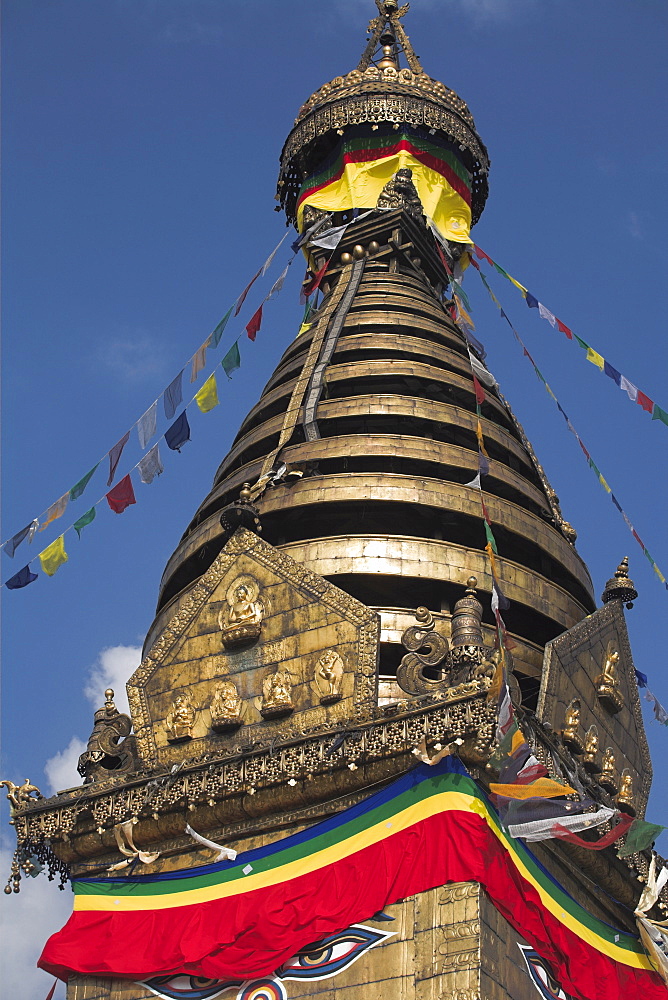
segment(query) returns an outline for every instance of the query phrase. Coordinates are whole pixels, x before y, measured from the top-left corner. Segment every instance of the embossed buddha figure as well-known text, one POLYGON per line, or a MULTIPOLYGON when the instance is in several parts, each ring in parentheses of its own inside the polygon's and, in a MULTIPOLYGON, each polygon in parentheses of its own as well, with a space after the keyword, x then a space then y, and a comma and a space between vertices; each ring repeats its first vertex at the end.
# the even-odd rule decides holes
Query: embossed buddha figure
POLYGON ((624 768, 621 775, 619 793, 615 800, 620 810, 632 816, 636 816, 636 811, 633 800, 633 779, 629 768, 624 768))
POLYGON ((239 696, 235 683, 230 680, 223 680, 216 685, 210 706, 212 728, 216 731, 222 731, 235 728, 241 725, 243 721, 241 717, 242 700, 239 696))
POLYGON ((343 662, 341 656, 334 650, 328 648, 320 657, 316 665, 316 681, 320 695, 321 704, 332 704, 340 700, 343 674, 343 662))
POLYGON ((219 620, 221 628, 223 644, 227 647, 231 647, 248 643, 260 635, 264 611, 263 605, 259 597, 259 589, 254 580, 236 580, 227 592, 227 608, 222 612, 219 620))
POLYGON ((188 694, 184 693, 176 696, 166 719, 166 725, 167 737, 170 742, 182 742, 192 738, 192 729, 194 725, 196 716, 194 708, 188 694))
POLYGON ((289 714, 294 708, 291 694, 292 690, 292 680, 289 672, 279 669, 265 678, 263 685, 263 696, 260 710, 263 717, 267 718, 278 717, 289 714))
POLYGON ((598 731, 596 725, 591 725, 585 736, 583 764, 586 770, 592 774, 597 774, 601 772, 601 767, 598 762, 599 740, 598 731))
POLYGON ((608 791, 613 794, 617 792, 618 787, 616 775, 616 762, 612 747, 607 747, 603 755, 601 776, 598 780, 600 785, 608 791))
POLYGON ((614 641, 607 643, 606 655, 601 672, 595 679, 595 684, 598 697, 601 702, 608 711, 613 714, 619 712, 623 705, 623 697, 619 689, 619 683, 617 669, 620 657, 618 651, 614 649, 614 641))
POLYGON ((563 741, 573 752, 579 754, 584 751, 584 745, 579 732, 581 707, 579 699, 573 698, 569 704, 566 710, 564 718, 564 726, 562 735, 563 741))

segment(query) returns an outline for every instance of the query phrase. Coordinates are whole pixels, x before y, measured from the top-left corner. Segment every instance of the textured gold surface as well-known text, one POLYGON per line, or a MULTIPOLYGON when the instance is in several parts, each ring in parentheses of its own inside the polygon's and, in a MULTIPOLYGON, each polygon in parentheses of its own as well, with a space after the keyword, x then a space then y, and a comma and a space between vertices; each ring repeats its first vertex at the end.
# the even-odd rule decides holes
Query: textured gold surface
POLYGON ((578 727, 581 740, 590 726, 596 725, 599 733, 599 745, 605 751, 602 762, 603 772, 598 781, 604 786, 609 776, 611 793, 619 787, 623 769, 627 767, 633 790, 633 804, 640 818, 644 815, 652 777, 652 766, 645 734, 632 656, 621 603, 617 600, 608 603, 563 636, 557 638, 547 646, 537 712, 540 721, 549 723, 557 731, 561 730, 568 705, 576 698, 580 703, 578 727), (599 700, 596 681, 610 648, 619 652, 615 673, 623 706, 617 714, 611 714, 599 700), (615 760, 606 766, 606 750, 608 759, 615 760))

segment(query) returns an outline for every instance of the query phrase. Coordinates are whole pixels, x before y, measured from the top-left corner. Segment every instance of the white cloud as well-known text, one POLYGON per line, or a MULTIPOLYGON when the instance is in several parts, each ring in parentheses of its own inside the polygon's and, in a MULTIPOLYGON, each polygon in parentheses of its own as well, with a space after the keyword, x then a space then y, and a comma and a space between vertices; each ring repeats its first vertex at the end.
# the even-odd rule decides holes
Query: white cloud
POLYGON ((107 337, 100 342, 97 350, 96 361, 127 382, 137 382, 151 376, 162 376, 166 370, 166 357, 157 340, 141 330, 124 330, 120 335, 107 337))
MULTIPOLYGON (((59 892, 57 881, 48 882, 47 876, 43 873, 34 879, 22 879, 20 894, 1 895, 0 930, 2 937, 2 947, 0 951, 0 980, 2 984, 2 996, 25 1000, 44 1000, 53 981, 46 973, 36 968, 36 962, 48 937, 65 923, 72 911, 72 893, 67 889, 59 892)), ((10 871, 13 848, 3 847, 0 853, 0 870, 3 876, 10 871)), ((56 989, 55 1000, 60 1000, 66 993, 62 984, 56 989)))
POLYGON ((105 700, 104 693, 107 688, 112 688, 115 693, 115 704, 121 712, 129 713, 126 689, 126 683, 141 661, 141 647, 120 645, 104 648, 100 653, 97 661, 91 668, 89 677, 84 688, 84 694, 91 704, 94 710, 101 708, 105 700))
POLYGON ((86 744, 77 736, 73 736, 66 748, 58 752, 47 760, 44 767, 44 771, 50 786, 50 794, 81 784, 82 779, 77 770, 78 758, 86 748, 86 744))

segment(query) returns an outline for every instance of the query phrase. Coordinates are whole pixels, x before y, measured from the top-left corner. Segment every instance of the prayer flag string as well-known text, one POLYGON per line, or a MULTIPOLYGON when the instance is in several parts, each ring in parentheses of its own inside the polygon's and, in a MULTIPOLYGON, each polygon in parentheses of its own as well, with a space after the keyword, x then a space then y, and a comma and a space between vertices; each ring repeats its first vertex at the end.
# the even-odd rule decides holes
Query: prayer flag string
MULTIPOLYGON (((618 387, 627 394, 628 398, 650 414, 653 420, 659 420, 668 426, 668 411, 660 406, 622 374, 600 354, 576 334, 522 285, 515 279, 478 246, 474 245, 475 254, 480 259, 484 259, 500 274, 512 283, 522 294, 529 308, 536 308, 541 318, 547 321, 554 329, 558 329, 571 341, 575 340, 584 351, 586 359, 615 382, 618 387)), ((471 255, 471 264, 475 262, 471 255)))
MULTIPOLYGON (((164 401, 165 416, 169 419, 173 418, 182 401, 182 391, 183 373, 188 367, 190 371, 190 381, 194 382, 207 363, 207 349, 219 346, 222 335, 236 305, 239 311, 248 292, 257 277, 264 275, 289 233, 286 233, 241 295, 237 298, 210 335, 185 364, 169 385, 122 437, 77 483, 46 510, 33 520, 29 526, 0 544, 7 555, 13 557, 16 549, 26 537, 31 541, 35 530, 43 530, 53 521, 62 516, 69 501, 77 499, 82 495, 94 473, 103 461, 108 461, 109 470, 107 486, 111 486, 124 449, 129 439, 132 427, 136 427, 140 446, 143 451, 157 431, 157 405, 160 398, 164 401)), ((264 303, 280 291, 295 256, 294 253, 251 321, 257 324, 253 338, 259 328, 264 303)), ((223 360, 228 362, 224 366, 227 376, 240 365, 234 363, 234 354, 230 355, 238 341, 238 337, 223 360)))
POLYGON ((494 294, 480 266, 472 257, 471 262, 476 268, 484 285, 492 300, 509 326, 516 340, 522 348, 524 356, 528 359, 534 369, 536 375, 542 383, 563 417, 570 432, 574 435, 589 466, 619 512, 632 535, 643 551, 656 575, 667 591, 668 582, 635 529, 630 519, 618 500, 609 484, 594 461, 580 436, 528 350, 507 314, 494 294))

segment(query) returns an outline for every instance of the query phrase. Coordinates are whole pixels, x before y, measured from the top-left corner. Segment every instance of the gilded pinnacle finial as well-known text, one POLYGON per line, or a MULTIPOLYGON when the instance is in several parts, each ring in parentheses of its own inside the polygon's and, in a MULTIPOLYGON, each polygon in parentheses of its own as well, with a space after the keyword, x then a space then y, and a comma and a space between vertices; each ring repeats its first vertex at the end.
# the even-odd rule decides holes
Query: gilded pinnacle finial
POLYGON ((105 698, 108 703, 113 703, 115 693, 113 689, 109 688, 105 690, 105 698))
POLYGON ((626 605, 627 609, 631 609, 638 595, 632 580, 628 576, 628 557, 624 557, 617 569, 613 578, 608 580, 601 598, 604 605, 613 600, 619 600, 626 605))
POLYGON ((451 640, 453 648, 465 646, 483 647, 482 625, 481 627, 483 608, 476 596, 475 588, 477 584, 476 576, 471 576, 466 580, 467 586, 465 596, 456 602, 452 618, 451 633, 451 640))

